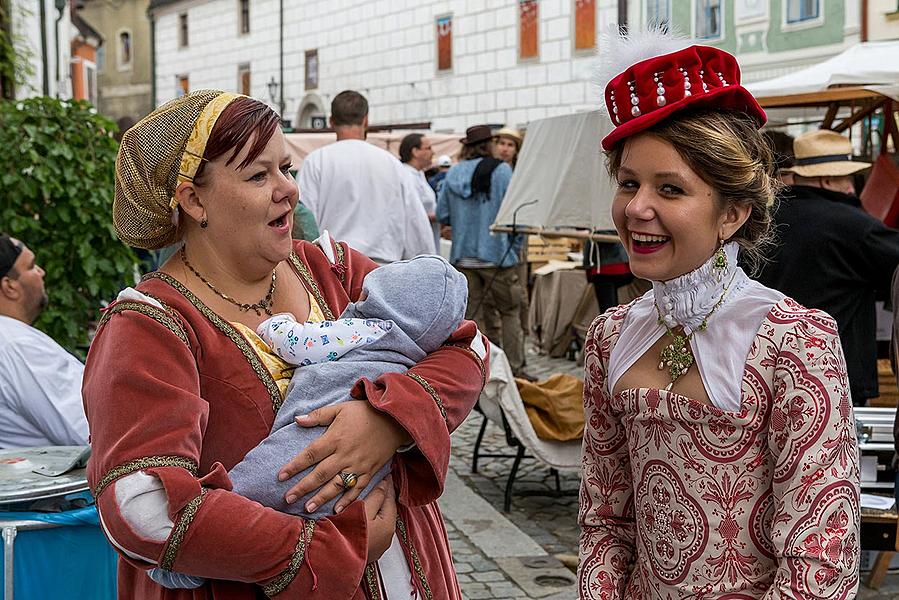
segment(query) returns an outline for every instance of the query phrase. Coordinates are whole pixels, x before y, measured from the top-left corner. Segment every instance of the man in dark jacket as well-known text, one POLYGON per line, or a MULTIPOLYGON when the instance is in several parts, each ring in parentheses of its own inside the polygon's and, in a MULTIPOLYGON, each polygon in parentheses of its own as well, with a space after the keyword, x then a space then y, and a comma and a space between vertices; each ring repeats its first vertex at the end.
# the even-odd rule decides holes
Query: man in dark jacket
POLYGON ((795 140, 794 184, 784 189, 774 219, 777 247, 769 254, 770 262, 764 265, 758 277, 759 282, 782 292, 808 307, 824 310, 836 320, 846 360, 853 403, 864 406, 867 399, 879 395, 877 377, 875 295, 886 296, 890 289, 891 277, 899 262, 899 231, 886 227, 878 220, 863 211, 853 189, 853 174, 870 167, 870 163, 851 160, 852 147, 848 139, 832 131, 822 130, 802 135, 795 140))

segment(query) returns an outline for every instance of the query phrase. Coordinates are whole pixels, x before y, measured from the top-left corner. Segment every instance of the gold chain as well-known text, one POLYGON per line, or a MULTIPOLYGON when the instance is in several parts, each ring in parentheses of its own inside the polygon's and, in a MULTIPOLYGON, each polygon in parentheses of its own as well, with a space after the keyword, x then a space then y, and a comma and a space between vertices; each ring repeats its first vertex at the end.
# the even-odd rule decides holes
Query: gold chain
POLYGON ((241 303, 216 289, 215 286, 196 270, 187 259, 183 245, 180 251, 180 257, 185 266, 216 294, 225 300, 237 306, 242 311, 247 312, 253 309, 259 317, 263 310, 267 315, 272 316, 271 307, 273 303, 273 296, 276 285, 276 272, 273 268, 270 287, 266 296, 261 300, 254 304, 241 303))
POLYGON ((733 279, 731 281, 724 289, 721 296, 699 326, 691 331, 689 335, 683 335, 683 333, 676 333, 668 326, 663 317, 657 303, 653 302, 658 316, 658 323, 664 326, 668 335, 672 340, 660 353, 659 371, 667 368, 671 382, 664 388, 669 391, 675 382, 682 376, 686 374, 691 366, 696 362, 689 344, 697 331, 704 331, 707 327, 710 318, 724 302, 733 279))

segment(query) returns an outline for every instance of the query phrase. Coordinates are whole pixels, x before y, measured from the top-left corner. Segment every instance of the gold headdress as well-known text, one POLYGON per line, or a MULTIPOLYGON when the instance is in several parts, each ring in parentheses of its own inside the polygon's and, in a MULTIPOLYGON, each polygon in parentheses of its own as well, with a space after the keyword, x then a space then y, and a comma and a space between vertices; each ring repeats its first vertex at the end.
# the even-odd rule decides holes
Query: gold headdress
POLYGON ((241 95, 213 90, 200 90, 171 101, 158 108, 131 128, 123 135, 116 163, 113 223, 119 238, 128 245, 145 249, 159 249, 175 242, 176 228, 172 218, 173 209, 178 205, 174 195, 178 185, 186 181, 192 181, 202 161, 207 142, 217 119, 228 105, 241 95))

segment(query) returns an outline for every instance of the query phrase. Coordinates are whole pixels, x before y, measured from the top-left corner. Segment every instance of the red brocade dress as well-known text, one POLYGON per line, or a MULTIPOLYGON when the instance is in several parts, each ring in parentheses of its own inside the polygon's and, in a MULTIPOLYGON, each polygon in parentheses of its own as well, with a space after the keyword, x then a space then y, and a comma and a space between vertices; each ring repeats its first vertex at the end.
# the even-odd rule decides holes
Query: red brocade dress
MULTIPOLYGON (((362 501, 354 502, 339 515, 312 522, 272 510, 233 493, 227 471, 268 435, 282 398, 278 386, 247 340, 170 276, 151 274, 136 289, 159 302, 160 307, 134 300, 117 301, 106 310, 86 363, 83 392, 93 452, 87 471, 105 533, 120 554, 118 584, 119 598, 247 600, 266 597, 341 600, 381 599, 376 571, 366 565, 366 521, 362 501), (127 482, 129 476, 164 488, 171 527, 160 540, 158 523, 144 523, 139 514, 141 498, 127 482), (198 589, 165 589, 155 584, 144 571, 155 566, 208 578, 198 589)), ((414 438, 415 447, 394 457, 393 470, 400 505, 396 529, 419 599, 461 599, 437 498, 442 494, 450 450, 450 435, 474 405, 485 380, 484 346, 474 324, 466 321, 443 346, 406 373, 358 383, 351 394, 390 415, 414 438)), ((339 243, 332 248, 337 260, 333 265, 318 246, 296 241, 290 263, 308 291, 330 320, 359 296, 364 275, 377 266, 371 260, 339 243)))
POLYGON ((592 599, 853 599, 858 583, 859 530, 857 445, 851 402, 835 322, 824 314, 783 298, 767 313, 752 343, 743 372, 740 409, 729 412, 662 389, 626 389, 612 396, 607 383, 609 360, 630 306, 616 307, 597 319, 587 335, 586 353, 584 465, 580 504, 581 537, 580 597, 592 599))

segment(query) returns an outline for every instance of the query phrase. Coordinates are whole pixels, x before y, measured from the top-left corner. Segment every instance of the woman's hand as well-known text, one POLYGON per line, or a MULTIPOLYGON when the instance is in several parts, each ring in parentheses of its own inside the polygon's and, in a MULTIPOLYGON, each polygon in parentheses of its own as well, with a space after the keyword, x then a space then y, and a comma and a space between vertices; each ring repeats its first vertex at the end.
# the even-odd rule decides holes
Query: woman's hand
POLYGON ((365 508, 367 522, 368 546, 367 563, 377 561, 391 545, 396 525, 397 509, 395 492, 391 475, 388 476, 375 487, 363 501, 365 508))
POLYGON ((286 502, 290 503, 317 489, 317 493, 306 503, 306 511, 311 512, 342 493, 343 497, 335 504, 335 512, 339 513, 360 494, 375 473, 391 460, 397 449, 412 441, 407 432, 401 428, 391 416, 376 410, 366 401, 348 401, 339 404, 318 409, 308 415, 296 418, 297 424, 302 427, 327 426, 325 433, 281 469, 279 480, 283 481, 314 465, 314 469, 289 490, 285 495, 286 502), (339 472, 348 472, 357 475, 356 485, 348 490, 344 488, 339 472))

